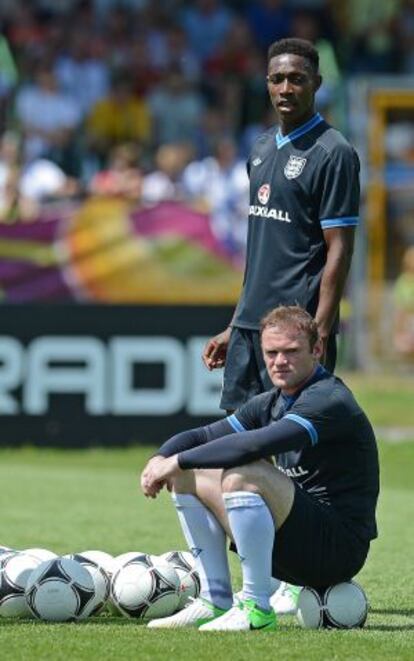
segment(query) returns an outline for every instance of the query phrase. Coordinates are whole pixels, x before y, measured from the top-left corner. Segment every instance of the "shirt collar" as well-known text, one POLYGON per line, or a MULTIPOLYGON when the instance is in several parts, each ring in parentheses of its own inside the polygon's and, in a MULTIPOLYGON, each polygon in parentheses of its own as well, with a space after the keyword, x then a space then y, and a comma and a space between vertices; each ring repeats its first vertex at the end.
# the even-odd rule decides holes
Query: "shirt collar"
POLYGON ((316 113, 306 122, 287 135, 282 135, 279 129, 275 137, 276 141, 277 148, 279 149, 288 143, 307 133, 308 132, 324 120, 320 113, 316 113))
POLYGON ((281 391, 280 394, 285 403, 286 408, 289 408, 299 396, 303 390, 303 389, 308 387, 315 382, 321 379, 327 372, 324 367, 319 363, 310 377, 303 385, 301 389, 297 391, 293 396, 284 395, 281 391))

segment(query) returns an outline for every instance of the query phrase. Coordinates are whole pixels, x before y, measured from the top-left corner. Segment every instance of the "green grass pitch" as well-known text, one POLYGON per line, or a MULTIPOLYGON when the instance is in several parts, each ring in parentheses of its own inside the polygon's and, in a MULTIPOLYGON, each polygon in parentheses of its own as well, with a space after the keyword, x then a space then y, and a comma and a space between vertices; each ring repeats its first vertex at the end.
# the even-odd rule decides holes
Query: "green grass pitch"
MULTIPOLYGON (((414 516, 414 488, 411 468, 414 464, 414 431, 411 441, 395 444, 379 441, 382 487, 378 513, 380 537, 373 543, 368 562, 358 578, 368 595, 371 606, 366 628, 354 631, 303 631, 293 617, 281 618, 278 632, 235 634, 202 634, 196 631, 166 632, 151 630, 127 618, 102 616, 77 624, 49 624, 31 621, 16 621, 0 618, 0 661, 159 661, 209 661, 214 657, 231 661, 287 659, 318 660, 414 659, 414 537, 412 533, 414 516)), ((0 450, 0 544, 21 548, 41 546, 62 554, 95 548, 115 554, 133 550, 155 553, 185 547, 168 494, 163 493, 157 501, 147 501, 138 491, 138 475, 147 458, 155 449, 147 447, 118 451, 88 450, 83 452, 24 450, 0 450)), ((345 377, 377 427, 399 427, 414 428, 414 385, 411 379, 402 380, 394 376, 370 377, 350 374, 345 377)), ((240 573, 236 558, 232 556, 231 563, 235 587, 240 587, 240 573)))
MULTIPOLYGON (((152 630, 125 618, 101 616, 79 624, 58 624, 0 619, 0 658, 4 661, 28 660, 74 661, 86 659, 122 660, 195 659, 202 661, 216 657, 237 661, 248 659, 374 659, 378 658, 412 659, 414 646, 414 575, 412 569, 414 542, 412 531, 414 504, 410 465, 414 459, 414 443, 409 442, 393 445, 380 443, 382 470, 382 492, 379 510, 380 537, 373 545, 368 563, 358 578, 367 592, 371 606, 366 628, 355 631, 303 631, 293 617, 281 618, 278 632, 235 634, 202 634, 196 631, 165 632, 152 630)), ((157 501, 148 501, 138 492, 137 477, 140 469, 154 448, 136 448, 123 451, 110 450, 70 451, 6 450, 0 451, 0 478, 1 544, 19 548, 41 546, 63 553, 96 548, 115 554, 136 550, 158 553, 175 548, 185 548, 168 495, 163 493, 157 501)), ((240 574, 236 558, 231 558, 235 587, 240 585, 240 574)))

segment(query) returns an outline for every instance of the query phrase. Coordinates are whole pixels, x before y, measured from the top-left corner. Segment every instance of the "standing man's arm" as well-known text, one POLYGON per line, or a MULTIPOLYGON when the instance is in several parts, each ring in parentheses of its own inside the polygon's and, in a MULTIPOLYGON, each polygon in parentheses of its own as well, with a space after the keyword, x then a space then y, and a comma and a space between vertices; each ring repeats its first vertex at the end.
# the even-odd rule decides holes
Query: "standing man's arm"
POLYGON ((341 298, 343 294, 347 277, 352 259, 355 231, 354 227, 335 227, 324 230, 324 236, 327 247, 327 252, 326 263, 322 275, 320 287, 319 302, 315 317, 319 330, 320 336, 324 344, 324 353, 326 350, 327 340, 337 315, 341 298))
POLYGON ((203 361, 205 365, 210 371, 214 369, 221 368, 224 366, 226 358, 228 345, 230 339, 231 329, 231 324, 226 329, 209 340, 205 346, 202 356, 203 361))

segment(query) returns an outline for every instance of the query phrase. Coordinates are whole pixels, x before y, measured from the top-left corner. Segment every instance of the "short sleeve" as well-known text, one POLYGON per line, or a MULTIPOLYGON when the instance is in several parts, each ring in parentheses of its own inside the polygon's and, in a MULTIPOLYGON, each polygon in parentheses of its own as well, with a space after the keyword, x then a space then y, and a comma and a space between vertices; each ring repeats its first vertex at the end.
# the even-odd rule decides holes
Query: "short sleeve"
POLYGON ((319 171, 318 190, 317 197, 320 201, 319 216, 320 223, 323 230, 336 227, 349 227, 356 226, 359 221, 359 210, 360 188, 359 176, 360 168, 359 159, 355 151, 347 142, 335 147, 329 154, 326 161, 319 171))
POLYGON ((350 421, 349 409, 346 405, 340 391, 334 389, 332 393, 322 392, 317 389, 311 388, 298 399, 285 415, 284 418, 289 419, 297 423, 307 430, 312 444, 315 445, 326 442, 330 442, 335 438, 339 439, 348 434, 350 421))
POLYGON ((247 431, 263 427, 271 422, 269 421, 267 412, 269 408, 270 398, 270 393, 268 392, 255 396, 236 410, 234 414, 230 415, 227 419, 235 432, 247 431))

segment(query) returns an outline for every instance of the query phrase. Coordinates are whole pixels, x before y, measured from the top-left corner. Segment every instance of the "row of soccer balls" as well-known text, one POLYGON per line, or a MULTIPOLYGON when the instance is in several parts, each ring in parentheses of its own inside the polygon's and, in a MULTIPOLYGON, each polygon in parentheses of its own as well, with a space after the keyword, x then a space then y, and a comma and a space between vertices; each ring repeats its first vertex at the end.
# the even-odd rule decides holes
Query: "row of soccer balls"
POLYGON ((60 556, 46 549, 32 548, 20 552, 0 546, 0 615, 6 617, 33 617, 49 621, 62 621, 79 620, 101 613, 107 605, 112 614, 120 614, 141 619, 167 616, 184 607, 190 598, 199 594, 199 580, 191 553, 184 551, 172 551, 159 556, 136 552, 125 553, 114 558, 106 552, 94 550, 60 556))
MULTIPOLYGON (((120 614, 143 620, 168 616, 184 607, 190 599, 197 597, 200 588, 199 579, 191 553, 184 551, 170 551, 159 556, 136 552, 125 553, 114 558, 107 553, 95 550, 61 556, 44 549, 29 549, 19 552, 0 546, 0 615, 6 617, 30 617, 50 621, 64 621, 81 620, 93 615, 97 615, 108 608, 112 614, 120 614)), ((297 617, 301 626, 312 629, 329 627, 342 628, 363 627, 367 616, 368 603, 363 589, 356 582, 351 581, 332 586, 320 592, 310 588, 303 588, 299 594, 297 617)))

